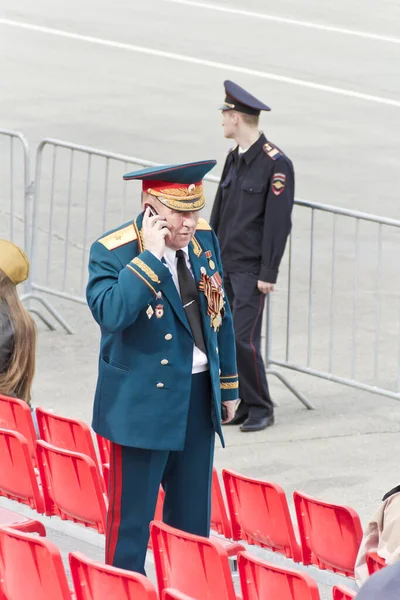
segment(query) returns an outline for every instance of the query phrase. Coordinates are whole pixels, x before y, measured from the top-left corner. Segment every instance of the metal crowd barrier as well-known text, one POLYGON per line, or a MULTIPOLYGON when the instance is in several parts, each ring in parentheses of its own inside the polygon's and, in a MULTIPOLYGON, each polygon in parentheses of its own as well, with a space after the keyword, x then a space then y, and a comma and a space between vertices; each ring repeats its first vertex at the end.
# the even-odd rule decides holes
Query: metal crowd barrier
POLYGON ((397 257, 400 244, 400 221, 332 206, 297 200, 294 211, 294 227, 288 245, 280 280, 282 288, 277 298, 268 298, 267 325, 267 368, 277 366, 400 400, 400 297, 399 293, 400 267, 397 257))
POLYGON ((0 219, 0 237, 6 238, 17 243, 27 251, 30 249, 30 231, 33 187, 31 185, 30 162, 30 150, 27 140, 21 133, 5 129, 0 129, 0 219))
MULTIPOLYGON (((399 261, 395 261, 400 241, 400 221, 326 205, 296 200, 293 215, 294 226, 281 268, 276 292, 268 296, 264 330, 267 373, 278 377, 308 409, 313 407, 310 403, 287 379, 279 367, 394 398, 400 399, 400 332, 399 261)), ((25 171, 25 247, 30 249, 32 269, 26 301, 37 300, 69 334, 73 328, 47 298, 52 297, 85 305, 85 291, 90 243, 105 231, 130 220, 140 209, 140 195, 135 187, 122 181, 122 173, 138 167, 154 166, 155 162, 46 138, 39 144, 36 156, 35 193, 32 217, 30 213, 33 189, 29 176, 29 151, 25 171)), ((218 178, 209 175, 206 179, 206 195, 212 200, 218 178)), ((38 314, 49 327, 54 328, 43 315, 38 314)), ((14 210, 12 197, 10 212, 14 210)))

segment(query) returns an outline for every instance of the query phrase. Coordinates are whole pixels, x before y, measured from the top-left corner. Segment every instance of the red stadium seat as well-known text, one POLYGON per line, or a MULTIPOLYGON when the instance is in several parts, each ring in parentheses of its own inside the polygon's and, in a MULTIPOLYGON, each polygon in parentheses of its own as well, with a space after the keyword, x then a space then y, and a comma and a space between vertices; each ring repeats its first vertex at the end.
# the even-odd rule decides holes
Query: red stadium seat
POLYGON ((356 592, 344 586, 334 586, 332 590, 332 596, 333 600, 351 600, 357 596, 356 592))
POLYGON ((109 464, 110 460, 110 441, 105 438, 104 438, 98 434, 96 434, 96 436, 99 452, 101 464, 109 464))
POLYGON ((221 544, 216 540, 193 535, 180 531, 158 521, 152 521, 151 526, 151 538, 160 597, 165 588, 172 588, 199 600, 236 600, 227 552, 221 544))
POLYGON ((37 437, 35 430, 30 408, 24 401, 0 394, 0 428, 16 431, 22 434, 25 438, 28 444, 29 451, 36 467, 36 461, 35 444, 37 437))
POLYGON ((381 557, 375 552, 368 552, 366 555, 366 562, 369 575, 371 575, 377 571, 378 571, 385 567, 386 565, 385 559, 381 557))
POLYGON ((69 554, 72 579, 74 584, 76 600, 157 600, 158 598, 156 591, 153 585, 144 575, 120 569, 91 560, 78 552, 69 554))
POLYGON ((87 424, 80 420, 62 416, 48 411, 42 408, 36 408, 36 415, 41 439, 56 447, 84 454, 90 457, 96 464, 98 461, 90 429, 87 424))
POLYGON ((105 488, 108 494, 109 477, 110 467, 109 463, 106 463, 102 465, 102 472, 105 488))
POLYGON ((103 489, 98 468, 91 458, 85 455, 57 448, 41 440, 37 444, 37 450, 39 469, 41 476, 46 504, 53 506, 53 514, 60 516, 64 520, 70 520, 97 529, 100 533, 104 533, 106 520, 107 502, 103 489))
POLYGON ((9 526, 20 531, 27 533, 37 533, 41 536, 46 536, 46 532, 45 528, 43 524, 36 520, 27 518, 12 511, 0 507, 0 527, 4 527, 9 526))
POLYGON ((315 565, 321 569, 326 569, 341 573, 347 576, 354 577, 354 567, 362 536, 362 530, 360 520, 356 512, 348 507, 325 502, 299 492, 294 492, 294 502, 298 521, 302 550, 302 560, 305 565, 315 565))
POLYGON ((15 431, 0 429, 0 454, 1 458, 0 479, 0 495, 12 499, 29 506, 33 509, 42 514, 45 512, 45 506, 41 488, 36 475, 33 464, 27 441, 21 433, 15 431))
MULTIPOLYGON (((40 439, 56 447, 67 450, 84 454, 90 457, 97 466, 99 463, 92 437, 90 429, 87 424, 80 420, 70 418, 49 412, 41 408, 36 408, 36 414, 40 436, 40 439)), ((103 485, 103 475, 100 479, 103 485)), ((105 484, 103 491, 107 490, 105 484)))
POLYGON ((320 600, 320 597, 317 584, 310 576, 305 573, 277 566, 266 562, 246 552, 238 554, 238 567, 243 597, 244 600, 320 600))
POLYGON ((215 468, 213 468, 212 481, 212 491, 211 514, 211 528, 227 539, 232 539, 232 526, 227 511, 219 480, 218 474, 215 468))
POLYGON ((167 588, 163 590, 162 600, 195 600, 195 598, 194 597, 190 597, 176 590, 169 588, 167 588))
POLYGON ((16 531, 10 528, 2 528, 0 532, 0 569, 2 584, 5 596, 9 600, 71 600, 72 596, 69 588, 60 553, 56 547, 48 540, 16 531))
POLYGON ((288 506, 286 496, 282 488, 276 484, 259 480, 241 475, 229 470, 223 470, 223 475, 232 527, 233 539, 238 540, 242 539, 252 545, 257 545, 285 555, 297 562, 301 562, 301 551, 295 533, 288 506))

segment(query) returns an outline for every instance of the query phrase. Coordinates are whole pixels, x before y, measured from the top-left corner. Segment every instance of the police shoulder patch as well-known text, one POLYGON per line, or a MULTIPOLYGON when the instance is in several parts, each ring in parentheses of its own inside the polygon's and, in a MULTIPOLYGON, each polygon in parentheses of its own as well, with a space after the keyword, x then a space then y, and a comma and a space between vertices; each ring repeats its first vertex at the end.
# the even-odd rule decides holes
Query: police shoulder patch
POLYGON ((99 239, 98 241, 109 250, 114 250, 124 245, 137 239, 137 235, 132 223, 109 234, 104 237, 99 239))
POLYGON ((283 173, 278 173, 278 172, 273 175, 271 186, 272 191, 274 195, 278 196, 284 191, 286 184, 286 175, 283 173))
POLYGON ((267 142, 263 147, 264 152, 274 161, 278 159, 283 156, 284 156, 284 153, 278 148, 270 142, 267 142))
POLYGON ((199 218, 196 229, 199 230, 211 230, 211 226, 209 224, 205 219, 201 218, 199 218))

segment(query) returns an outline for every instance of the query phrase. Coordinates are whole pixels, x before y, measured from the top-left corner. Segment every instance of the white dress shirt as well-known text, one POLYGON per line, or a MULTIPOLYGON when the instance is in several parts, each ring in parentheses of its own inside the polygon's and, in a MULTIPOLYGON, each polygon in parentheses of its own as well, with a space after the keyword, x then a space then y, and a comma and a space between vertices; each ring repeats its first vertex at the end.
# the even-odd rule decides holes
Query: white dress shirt
MULTIPOLYGON (((179 294, 180 292, 177 269, 177 262, 176 251, 167 247, 165 249, 164 258, 167 266, 172 276, 175 285, 179 294)), ((205 353, 196 346, 194 344, 192 368, 192 374, 202 372, 208 369, 208 359, 205 353)), ((183 250, 187 267, 193 276, 193 273, 189 257, 188 245, 181 249, 183 250)))

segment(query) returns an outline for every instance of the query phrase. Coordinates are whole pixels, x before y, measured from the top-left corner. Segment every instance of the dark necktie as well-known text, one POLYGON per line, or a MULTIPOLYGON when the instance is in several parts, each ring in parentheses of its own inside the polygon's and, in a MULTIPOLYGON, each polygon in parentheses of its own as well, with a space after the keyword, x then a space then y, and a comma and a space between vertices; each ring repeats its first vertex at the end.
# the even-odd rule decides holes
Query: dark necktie
POLYGON ((177 272, 181 298, 184 309, 194 338, 195 344, 200 350, 206 353, 206 349, 203 335, 199 297, 195 281, 186 263, 185 254, 181 249, 176 252, 177 262, 177 272))

